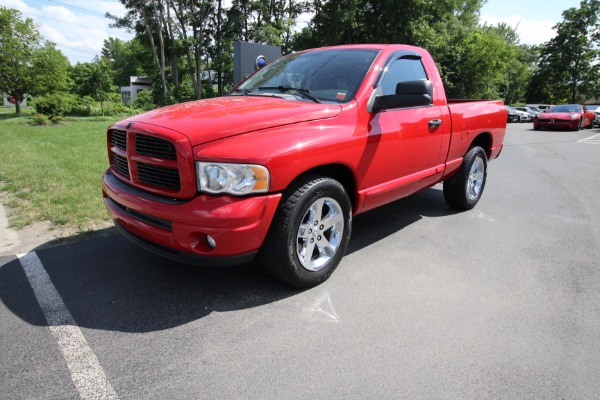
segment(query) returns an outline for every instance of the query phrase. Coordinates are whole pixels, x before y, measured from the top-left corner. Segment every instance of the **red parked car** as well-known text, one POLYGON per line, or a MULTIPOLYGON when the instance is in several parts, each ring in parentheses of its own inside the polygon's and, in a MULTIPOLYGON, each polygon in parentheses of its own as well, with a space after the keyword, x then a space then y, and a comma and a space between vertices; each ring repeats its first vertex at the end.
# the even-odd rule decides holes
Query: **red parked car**
POLYGON ((579 130, 583 128, 591 129, 593 125, 595 114, 582 105, 576 104, 565 104, 554 106, 534 118, 534 129, 539 130, 543 128, 548 129, 562 129, 579 130))

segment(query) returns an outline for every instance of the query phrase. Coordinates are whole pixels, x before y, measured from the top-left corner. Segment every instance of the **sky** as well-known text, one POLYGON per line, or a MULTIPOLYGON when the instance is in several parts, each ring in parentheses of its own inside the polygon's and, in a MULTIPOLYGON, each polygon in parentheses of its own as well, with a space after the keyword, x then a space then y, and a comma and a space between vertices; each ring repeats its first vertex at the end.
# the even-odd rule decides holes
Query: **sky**
MULTIPOLYGON (((56 43, 58 49, 67 56, 72 64, 91 61, 95 56, 100 54, 104 39, 115 37, 125 40, 131 39, 134 35, 123 29, 109 28, 110 21, 104 17, 106 12, 120 16, 125 15, 125 11, 119 0, 90 0, 86 1, 76 0, 0 0, 0 5, 17 9, 26 17, 33 18, 45 39, 56 43)), ((553 25, 562 20, 562 12, 567 8, 579 6, 579 0, 488 0, 481 11, 481 22, 493 25, 503 21, 517 28, 522 44, 540 44, 554 37, 553 25)))

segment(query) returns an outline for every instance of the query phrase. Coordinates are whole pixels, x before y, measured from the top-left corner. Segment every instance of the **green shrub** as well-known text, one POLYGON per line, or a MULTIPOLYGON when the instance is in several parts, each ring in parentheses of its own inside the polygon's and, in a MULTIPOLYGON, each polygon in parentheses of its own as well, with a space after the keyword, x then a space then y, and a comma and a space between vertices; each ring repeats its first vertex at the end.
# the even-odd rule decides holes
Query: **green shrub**
POLYGON ((47 125, 49 122, 48 118, 46 115, 39 113, 37 113, 32 116, 32 117, 34 124, 39 125, 47 125))
POLYGON ((64 116, 68 114, 73 106, 76 102, 75 97, 72 95, 64 93, 55 93, 35 98, 34 107, 37 113, 46 115, 50 117, 59 116, 64 116))
POLYGON ((88 105, 84 105, 80 104, 72 107, 69 113, 70 116, 88 117, 91 116, 92 110, 90 106, 88 105))
POLYGON ((65 117, 59 116, 54 116, 51 118, 51 122, 54 124, 57 124, 61 122, 64 118, 65 117))
POLYGON ((153 101, 153 96, 152 91, 148 90, 144 90, 139 93, 133 103, 134 108, 139 109, 146 111, 153 109, 157 107, 153 101))
POLYGON ((129 115, 130 111, 129 107, 121 102, 119 97, 118 101, 110 102, 106 102, 104 105, 104 116, 118 116, 129 115))

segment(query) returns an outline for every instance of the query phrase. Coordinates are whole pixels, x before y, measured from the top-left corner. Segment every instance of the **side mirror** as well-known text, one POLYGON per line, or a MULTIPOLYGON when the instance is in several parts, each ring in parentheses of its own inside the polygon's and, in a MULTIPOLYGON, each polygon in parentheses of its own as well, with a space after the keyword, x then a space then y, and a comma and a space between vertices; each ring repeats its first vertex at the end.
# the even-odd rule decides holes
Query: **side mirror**
POLYGON ((433 86, 431 81, 427 80, 416 80, 414 81, 408 81, 397 83, 395 94, 391 95, 376 96, 373 106, 373 112, 389 109, 425 106, 433 105, 433 86))

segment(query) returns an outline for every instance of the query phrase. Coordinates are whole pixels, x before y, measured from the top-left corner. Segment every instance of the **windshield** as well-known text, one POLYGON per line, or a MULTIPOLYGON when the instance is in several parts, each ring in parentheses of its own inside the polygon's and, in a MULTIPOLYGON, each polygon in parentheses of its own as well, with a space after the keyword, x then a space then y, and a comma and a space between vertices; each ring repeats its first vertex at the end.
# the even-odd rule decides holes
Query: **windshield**
POLYGON ((320 102, 329 102, 344 103, 353 99, 363 79, 378 53, 378 50, 349 49, 321 50, 297 53, 280 58, 258 72, 240 85, 231 95, 260 95, 268 93, 284 93, 293 95, 297 98, 307 101, 315 101, 309 97, 314 97, 320 102))
POLYGON ((578 105, 560 105, 552 107, 547 111, 551 112, 581 112, 581 107, 578 105))

